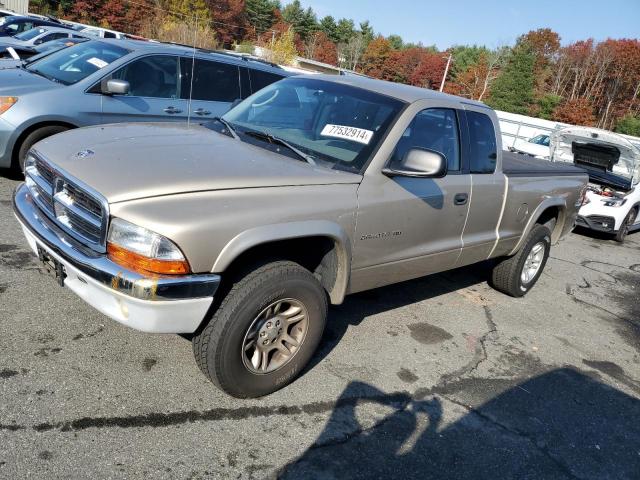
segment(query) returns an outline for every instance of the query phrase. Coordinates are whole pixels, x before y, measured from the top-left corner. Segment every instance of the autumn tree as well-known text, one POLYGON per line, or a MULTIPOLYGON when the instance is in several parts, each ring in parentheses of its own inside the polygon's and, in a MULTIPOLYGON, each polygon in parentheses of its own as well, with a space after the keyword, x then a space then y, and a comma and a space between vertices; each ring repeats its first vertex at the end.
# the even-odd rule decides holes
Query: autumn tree
POLYGON ((362 72, 376 78, 387 78, 388 73, 386 69, 388 60, 392 52, 392 48, 387 39, 382 36, 378 36, 370 42, 362 55, 361 64, 361 68, 362 72))
POLYGON ((519 43, 513 50, 503 70, 493 83, 491 94, 487 101, 490 106, 498 110, 502 110, 513 113, 524 114, 528 114, 534 99, 534 87, 535 81, 533 69, 534 69, 535 58, 529 46, 524 43, 519 43))
POLYGON ((270 49, 270 56, 269 60, 275 63, 282 64, 292 64, 298 53, 295 42, 295 33, 292 27, 289 27, 289 29, 278 35, 276 39, 273 42, 270 49))
POLYGON ((579 98, 577 99, 569 100, 559 105, 555 110, 553 114, 552 119, 556 121, 575 125, 588 126, 594 126, 596 122, 592 104, 587 99, 583 98, 579 98))
POLYGON ((319 31, 312 34, 305 43, 305 56, 320 62, 337 65, 338 59, 337 48, 336 46, 323 31, 319 31))
POLYGON ((211 3, 211 13, 212 19, 211 24, 216 33, 216 37, 224 46, 228 48, 237 40, 241 40, 247 36, 253 31, 248 20, 245 10, 244 0, 216 0, 211 3))

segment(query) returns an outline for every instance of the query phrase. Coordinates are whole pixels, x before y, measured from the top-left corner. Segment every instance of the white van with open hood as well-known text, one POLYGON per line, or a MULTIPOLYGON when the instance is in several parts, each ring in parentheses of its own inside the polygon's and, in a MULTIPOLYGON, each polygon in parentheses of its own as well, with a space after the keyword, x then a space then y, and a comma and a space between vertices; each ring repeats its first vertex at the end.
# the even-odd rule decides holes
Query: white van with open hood
POLYGON ((640 229, 640 219, 638 215, 640 203, 640 141, 636 143, 620 135, 608 131, 585 127, 570 127, 553 132, 551 139, 551 160, 555 162, 570 162, 586 170, 589 175, 589 184, 586 201, 579 212, 577 224, 587 228, 614 234, 618 241, 623 241, 629 232, 640 229))

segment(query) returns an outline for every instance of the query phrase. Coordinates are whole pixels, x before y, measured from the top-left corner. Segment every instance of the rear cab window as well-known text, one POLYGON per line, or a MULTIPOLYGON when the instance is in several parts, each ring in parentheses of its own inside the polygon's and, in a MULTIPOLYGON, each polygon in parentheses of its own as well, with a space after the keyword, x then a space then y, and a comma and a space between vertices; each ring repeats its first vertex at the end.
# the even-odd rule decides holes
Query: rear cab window
POLYGON ((470 160, 470 172, 477 174, 490 174, 495 172, 497 159, 497 146, 495 129, 491 118, 485 114, 473 111, 466 111, 466 115, 469 134, 470 160))

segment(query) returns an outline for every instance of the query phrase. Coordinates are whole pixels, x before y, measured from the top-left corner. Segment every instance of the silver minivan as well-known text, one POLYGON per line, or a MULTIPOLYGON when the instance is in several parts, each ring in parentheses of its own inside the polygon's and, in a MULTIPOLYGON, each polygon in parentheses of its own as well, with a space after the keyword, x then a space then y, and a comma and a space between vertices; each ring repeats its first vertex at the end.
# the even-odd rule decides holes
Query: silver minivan
POLYGON ((59 51, 21 68, 0 70, 0 167, 21 167, 26 154, 32 145, 46 137, 76 127, 119 122, 185 122, 189 119, 200 123, 225 113, 233 102, 291 74, 278 66, 251 58, 175 45, 140 41, 100 39, 86 42, 59 51))

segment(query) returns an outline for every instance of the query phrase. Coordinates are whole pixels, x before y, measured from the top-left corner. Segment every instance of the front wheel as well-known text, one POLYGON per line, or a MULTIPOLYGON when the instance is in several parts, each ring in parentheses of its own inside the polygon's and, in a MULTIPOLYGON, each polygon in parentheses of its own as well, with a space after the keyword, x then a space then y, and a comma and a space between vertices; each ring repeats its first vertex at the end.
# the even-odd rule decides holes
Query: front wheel
POLYGON ((29 151, 33 146, 36 143, 51 136, 68 130, 70 128, 58 125, 52 125, 39 128, 28 134, 21 144, 17 154, 17 164, 15 167, 19 168, 21 172, 24 172, 24 168, 27 155, 29 151))
POLYGON ((499 261, 494 267, 492 273, 492 284, 496 289, 513 297, 523 297, 536 284, 545 266, 549 256, 551 244, 551 233, 545 225, 536 225, 528 235, 521 250, 513 256, 499 261))
POLYGON ((211 320, 192 339, 194 355, 201 370, 211 381, 227 393, 237 398, 251 398, 263 396, 278 390, 293 381, 308 363, 319 344, 325 326, 327 311, 327 301, 324 289, 310 272, 294 262, 276 261, 262 266, 246 274, 235 283, 220 304, 211 320))
POLYGON ((616 241, 623 243, 625 239, 628 234, 631 227, 635 222, 637 214, 637 211, 634 207, 629 213, 623 222, 615 237, 616 241))

